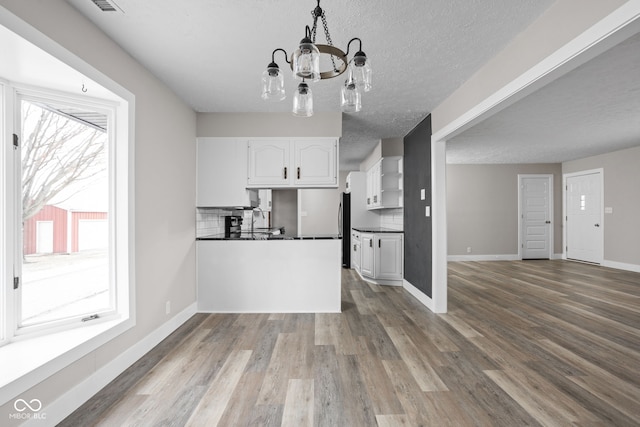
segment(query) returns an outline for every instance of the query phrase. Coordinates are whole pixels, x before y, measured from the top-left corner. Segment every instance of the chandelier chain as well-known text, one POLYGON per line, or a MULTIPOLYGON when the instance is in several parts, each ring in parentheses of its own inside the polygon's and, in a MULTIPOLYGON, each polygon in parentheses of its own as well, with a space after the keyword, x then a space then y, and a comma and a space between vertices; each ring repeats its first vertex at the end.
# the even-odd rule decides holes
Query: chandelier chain
MULTIPOLYGON (((318 17, 320 17, 322 21, 324 31, 326 40, 328 46, 333 46, 332 40, 328 30, 328 26, 326 18, 324 11, 318 16, 314 11, 311 12, 313 19, 313 26, 311 30, 311 39, 314 44, 316 43, 317 23, 318 17)), ((333 67, 333 69, 336 73, 338 70, 335 61, 334 55, 330 55, 331 60, 333 67)))

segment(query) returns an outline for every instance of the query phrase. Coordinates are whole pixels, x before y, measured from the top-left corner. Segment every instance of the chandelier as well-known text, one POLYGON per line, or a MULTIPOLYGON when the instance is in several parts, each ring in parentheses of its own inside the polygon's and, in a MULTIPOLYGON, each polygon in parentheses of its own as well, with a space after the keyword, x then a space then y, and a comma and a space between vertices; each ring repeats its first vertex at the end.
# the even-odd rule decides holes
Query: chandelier
POLYGON ((275 54, 279 51, 284 52, 285 60, 290 66, 296 79, 301 80, 294 95, 293 102, 293 115, 307 117, 313 116, 313 105, 312 92, 308 83, 316 82, 320 80, 338 77, 347 71, 347 77, 340 93, 341 107, 343 112, 358 112, 361 108, 362 92, 368 92, 371 88, 371 65, 362 49, 362 41, 358 38, 353 38, 348 42, 346 53, 333 45, 329 32, 324 11, 320 6, 320 0, 317 0, 317 5, 312 11, 313 23, 311 28, 307 25, 305 29, 305 35, 289 61, 287 53, 284 49, 278 48, 273 51, 271 61, 262 75, 262 99, 269 101, 280 101, 286 98, 283 75, 275 61, 275 54), (316 38, 319 17, 322 22, 327 44, 316 44, 316 38), (331 63, 329 70, 320 71, 320 54, 328 55, 331 63), (351 43, 355 41, 359 42, 359 48, 350 61, 347 60, 351 43))

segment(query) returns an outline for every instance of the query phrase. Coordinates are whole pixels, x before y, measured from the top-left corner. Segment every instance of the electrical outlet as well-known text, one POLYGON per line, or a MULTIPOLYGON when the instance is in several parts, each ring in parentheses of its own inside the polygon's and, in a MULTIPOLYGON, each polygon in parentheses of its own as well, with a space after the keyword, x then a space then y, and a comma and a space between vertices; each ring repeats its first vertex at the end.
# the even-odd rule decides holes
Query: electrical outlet
POLYGON ((467 247, 467 253, 471 253, 472 252, 472 248, 471 247, 467 247))
POLYGON ((170 314, 171 310, 171 305, 170 301, 166 301, 166 305, 165 308, 166 314, 170 314))

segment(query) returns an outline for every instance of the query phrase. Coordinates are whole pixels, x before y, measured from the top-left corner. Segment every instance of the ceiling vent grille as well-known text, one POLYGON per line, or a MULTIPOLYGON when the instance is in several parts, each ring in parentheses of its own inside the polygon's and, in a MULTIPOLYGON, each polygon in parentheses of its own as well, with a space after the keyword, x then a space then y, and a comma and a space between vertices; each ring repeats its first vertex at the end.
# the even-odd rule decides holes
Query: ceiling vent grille
POLYGON ((113 0, 91 0, 94 4, 100 8, 103 12, 114 12, 121 11, 121 10, 113 0))

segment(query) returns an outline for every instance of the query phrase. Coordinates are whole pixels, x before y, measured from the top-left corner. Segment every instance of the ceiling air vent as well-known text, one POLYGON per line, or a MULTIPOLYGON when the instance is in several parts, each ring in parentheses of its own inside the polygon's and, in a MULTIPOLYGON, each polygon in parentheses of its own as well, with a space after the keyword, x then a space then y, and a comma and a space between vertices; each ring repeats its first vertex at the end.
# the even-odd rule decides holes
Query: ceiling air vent
POLYGON ((103 12, 114 12, 121 11, 121 10, 113 0, 91 0, 94 4, 100 8, 103 12))

